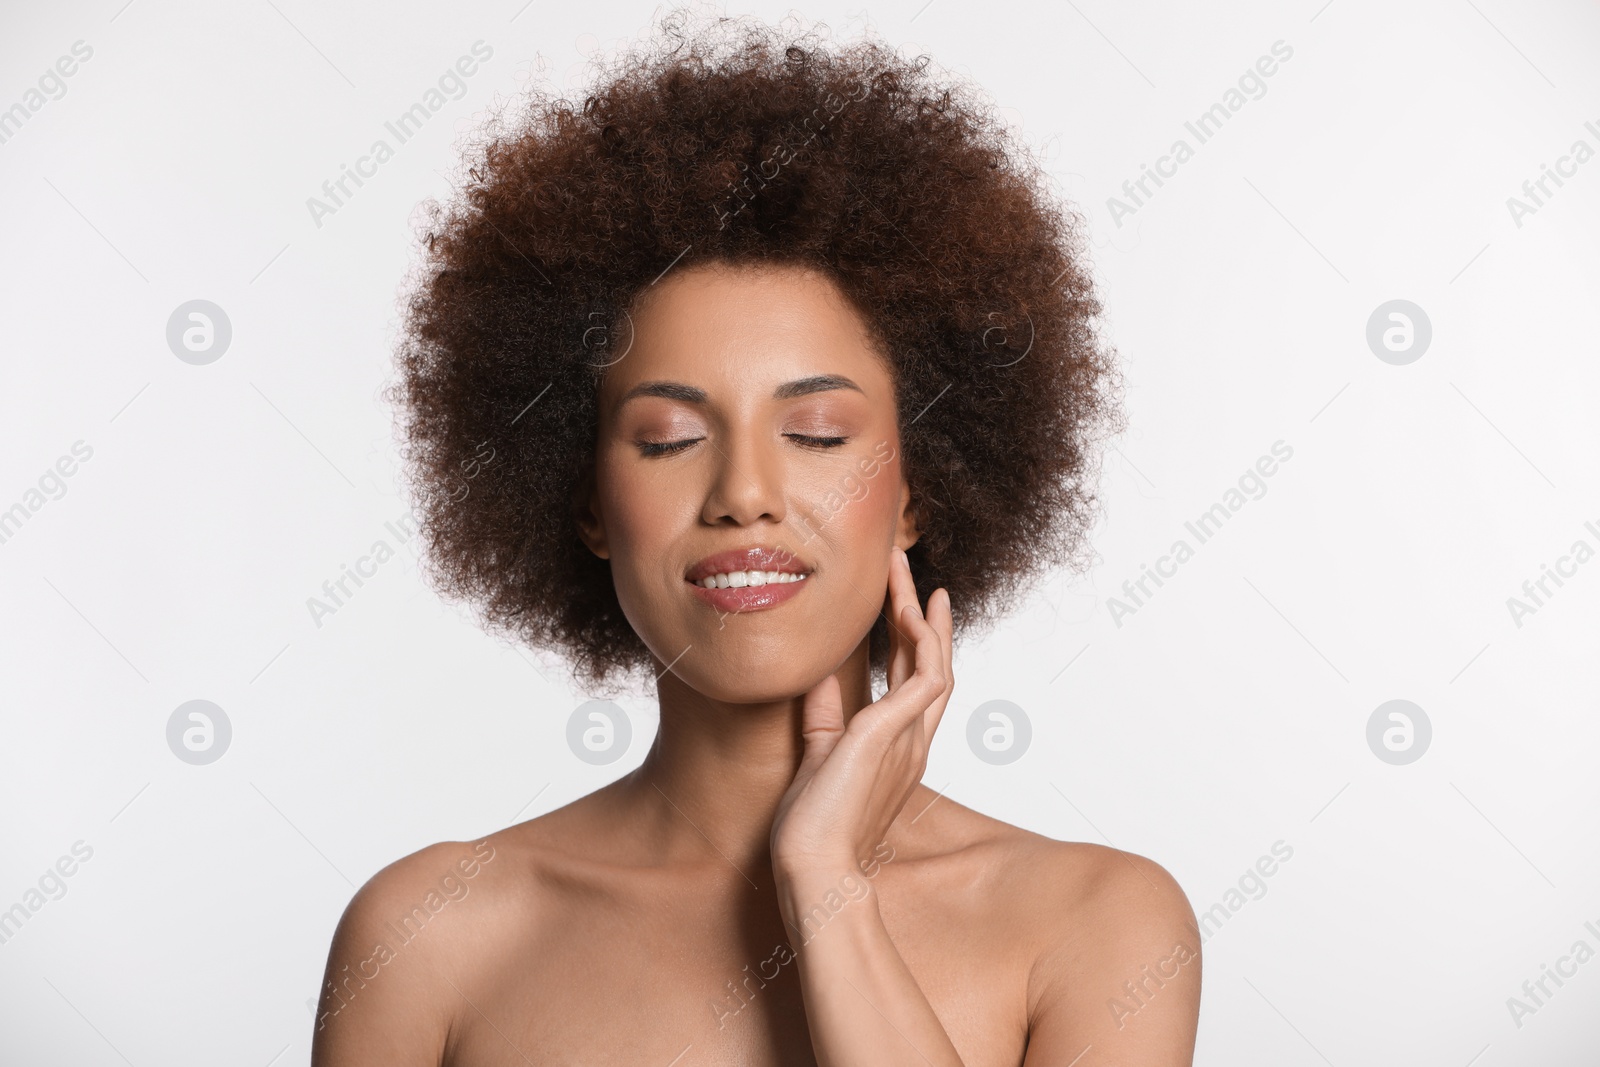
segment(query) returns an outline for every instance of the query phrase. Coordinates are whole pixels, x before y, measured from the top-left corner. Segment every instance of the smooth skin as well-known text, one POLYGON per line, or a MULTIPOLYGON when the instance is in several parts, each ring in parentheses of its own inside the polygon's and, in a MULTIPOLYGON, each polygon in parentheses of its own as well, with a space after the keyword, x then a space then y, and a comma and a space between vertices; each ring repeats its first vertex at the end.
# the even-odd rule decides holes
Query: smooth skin
POLYGON ((352 899, 334 935, 312 1054, 316 1067, 559 1064, 797 1064, 941 1067, 1177 1067, 1192 1064, 1201 982, 1199 940, 1190 904, 1173 878, 1152 860, 1098 845, 1055 841, 976 813, 920 784, 930 745, 955 688, 948 593, 940 588, 921 606, 904 552, 920 535, 900 461, 892 376, 859 314, 826 276, 798 268, 703 265, 673 270, 635 305, 631 343, 603 381, 593 490, 575 503, 579 537, 610 565, 620 604, 657 662, 660 729, 641 766, 606 787, 480 841, 434 844, 379 871, 352 899), (726 614, 690 592, 685 572, 711 553, 752 543, 787 550, 812 570, 798 596, 766 610, 726 614), (872 700, 866 634, 880 611, 892 622, 888 693, 872 700))

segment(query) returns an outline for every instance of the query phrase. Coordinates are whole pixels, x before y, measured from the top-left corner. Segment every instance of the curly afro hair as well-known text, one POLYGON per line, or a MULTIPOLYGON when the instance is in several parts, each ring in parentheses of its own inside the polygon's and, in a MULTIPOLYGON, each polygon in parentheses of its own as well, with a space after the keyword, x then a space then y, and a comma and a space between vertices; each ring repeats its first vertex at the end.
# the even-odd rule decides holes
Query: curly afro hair
MULTIPOLYGON (((753 20, 717 18, 699 26, 678 10, 644 43, 596 65, 598 82, 580 105, 536 86, 508 124, 497 114, 477 143, 452 203, 427 202, 423 253, 410 278, 391 399, 425 546, 428 579, 442 596, 476 604, 483 625, 522 644, 562 654, 581 688, 602 689, 614 674, 648 671, 654 660, 621 611, 607 563, 579 541, 573 505, 594 478, 598 386, 638 295, 669 269, 699 263, 801 265, 825 272, 864 315, 892 373, 905 474, 923 533, 909 553, 920 596, 947 587, 957 635, 994 620, 1049 567, 1081 563, 1096 508, 1097 442, 1123 428, 1118 367, 1094 326, 1101 309, 1084 261, 1082 215, 1054 201, 1040 166, 973 89, 867 36, 847 46, 831 45, 823 32, 774 29, 753 20)), ((888 644, 882 615, 869 637, 874 676, 881 678, 888 644)))

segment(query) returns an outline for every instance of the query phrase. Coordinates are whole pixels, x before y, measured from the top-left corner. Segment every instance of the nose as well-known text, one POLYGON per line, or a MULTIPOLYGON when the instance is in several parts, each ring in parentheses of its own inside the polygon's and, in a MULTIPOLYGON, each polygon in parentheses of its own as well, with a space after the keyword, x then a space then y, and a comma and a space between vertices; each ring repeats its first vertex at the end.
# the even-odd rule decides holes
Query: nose
POLYGON ((720 439, 706 438, 713 450, 712 474, 702 511, 702 520, 711 525, 730 524, 745 526, 765 520, 779 525, 785 520, 785 469, 778 445, 754 429, 745 429, 725 435, 720 439))

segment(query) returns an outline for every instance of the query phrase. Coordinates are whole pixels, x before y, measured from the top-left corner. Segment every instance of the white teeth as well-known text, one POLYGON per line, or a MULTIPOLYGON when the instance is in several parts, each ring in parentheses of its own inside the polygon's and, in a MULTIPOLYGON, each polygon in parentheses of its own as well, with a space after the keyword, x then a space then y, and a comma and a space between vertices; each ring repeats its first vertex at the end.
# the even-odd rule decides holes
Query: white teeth
POLYGON ((698 584, 706 588, 737 588, 759 586, 767 584, 786 584, 803 580, 805 575, 776 571, 744 571, 738 572, 721 573, 701 579, 698 584))

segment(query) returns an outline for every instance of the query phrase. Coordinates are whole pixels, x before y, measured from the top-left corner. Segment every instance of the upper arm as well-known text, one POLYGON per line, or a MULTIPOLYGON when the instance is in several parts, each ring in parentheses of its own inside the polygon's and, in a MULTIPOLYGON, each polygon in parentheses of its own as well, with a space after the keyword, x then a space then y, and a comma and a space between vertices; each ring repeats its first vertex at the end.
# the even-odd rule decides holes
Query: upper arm
POLYGON ((1129 853, 1089 846, 1094 857, 1089 873, 1065 876, 1052 887, 1065 928, 1038 959, 1030 984, 1030 1032, 1025 1067, 1073 1063, 1081 1067, 1191 1067, 1197 1030, 1201 982, 1200 943, 1190 902, 1174 878, 1156 862, 1129 853))
POLYGON ((448 1033, 455 997, 447 983, 449 944, 445 906, 459 891, 464 864, 475 861, 474 845, 452 842, 427 847, 380 870, 351 899, 335 931, 326 967, 313 1038, 313 1067, 425 1067, 438 1067, 448 1033))

